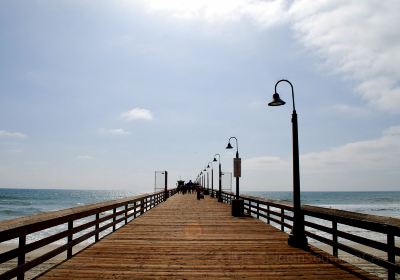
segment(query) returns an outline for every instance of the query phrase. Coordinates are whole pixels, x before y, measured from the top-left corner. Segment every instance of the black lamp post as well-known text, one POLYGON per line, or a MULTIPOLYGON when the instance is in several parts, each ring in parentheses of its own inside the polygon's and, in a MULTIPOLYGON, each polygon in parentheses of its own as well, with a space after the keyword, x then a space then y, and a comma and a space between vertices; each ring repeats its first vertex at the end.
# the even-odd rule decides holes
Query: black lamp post
POLYGON ((233 148, 231 144, 231 139, 235 139, 236 141, 236 156, 234 159, 234 177, 236 177, 236 195, 234 200, 232 200, 232 215, 236 217, 241 216, 243 216, 244 210, 244 201, 239 199, 239 179, 241 176, 241 159, 239 158, 238 147, 238 141, 236 137, 230 137, 228 141, 228 145, 227 145, 226 149, 231 149, 233 148))
POLYGON ((213 162, 217 162, 217 160, 216 156, 218 156, 219 168, 219 189, 217 197, 218 197, 218 202, 223 202, 222 197, 222 188, 221 190, 222 186, 221 187, 222 183, 222 174, 221 169, 220 154, 215 154, 214 157, 213 162))
POLYGON ((207 168, 211 168, 211 192, 210 196, 213 198, 214 197, 213 186, 214 185, 213 182, 213 161, 211 161, 210 163, 209 161, 207 168))
POLYGON ((273 95, 273 100, 267 105, 272 106, 280 106, 286 104, 279 96, 277 92, 277 85, 281 82, 287 82, 291 87, 293 108, 292 117, 293 159, 293 223, 293 227, 290 235, 288 241, 289 245, 296 247, 304 248, 308 248, 307 239, 305 235, 304 222, 304 217, 301 211, 300 186, 299 154, 298 135, 298 131, 297 114, 295 108, 294 93, 293 86, 290 81, 283 79, 278 81, 275 85, 275 92, 273 95))

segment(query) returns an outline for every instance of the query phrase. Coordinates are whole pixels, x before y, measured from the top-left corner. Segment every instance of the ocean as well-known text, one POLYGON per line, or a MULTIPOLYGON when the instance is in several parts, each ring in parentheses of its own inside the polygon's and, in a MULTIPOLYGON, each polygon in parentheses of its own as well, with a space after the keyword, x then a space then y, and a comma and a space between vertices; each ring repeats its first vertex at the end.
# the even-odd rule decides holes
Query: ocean
POLYGON ((0 188, 0 221, 40 213, 59 210, 104 201, 117 199, 135 195, 135 193, 130 191, 93 190, 75 190, 53 189, 16 189, 0 188))
MULTIPOLYGON (((104 201, 117 199, 135 195, 133 191, 97 190, 74 190, 52 189, 0 189, 0 220, 6 220, 29 215, 79 206, 104 201)), ((339 209, 356 212, 370 214, 400 218, 400 191, 375 191, 373 192, 302 192, 301 203, 306 204, 339 209)), ((292 192, 248 192, 242 192, 249 195, 262 197, 276 200, 291 201, 292 197, 292 192)))
MULTIPOLYGON (((357 191, 350 191, 346 192, 301 192, 301 203, 305 204, 338 209, 361 213, 400 218, 400 191, 363 191, 365 192, 357 191)), ((270 199, 286 201, 292 201, 292 192, 245 192, 249 195, 262 197, 270 199)))
MULTIPOLYGON (((91 190, 71 190, 49 189, 0 189, 0 220, 7 220, 29 215, 79 206, 104 201, 122 198, 135 195, 135 193, 131 191, 91 190)), ((306 204, 338 209, 369 214, 400 218, 400 192, 395 192, 302 192, 302 203, 306 204)), ((242 192, 245 194, 277 200, 290 201, 292 197, 292 192, 242 192)), ((28 242, 40 239, 65 227, 65 225, 59 227, 36 233, 28 237, 28 242)), ((363 235, 366 237, 385 240, 385 236, 380 236, 375 233, 366 233, 355 228, 344 226, 347 231, 363 235)))

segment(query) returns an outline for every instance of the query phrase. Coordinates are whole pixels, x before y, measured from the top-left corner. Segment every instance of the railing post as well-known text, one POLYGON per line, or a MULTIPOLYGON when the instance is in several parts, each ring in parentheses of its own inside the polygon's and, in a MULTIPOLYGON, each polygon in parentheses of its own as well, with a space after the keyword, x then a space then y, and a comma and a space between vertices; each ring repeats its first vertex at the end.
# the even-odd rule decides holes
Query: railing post
POLYGON ((249 199, 249 213, 251 217, 252 214, 251 210, 252 206, 251 208, 252 203, 249 199))
MULTIPOLYGON (((67 239, 67 243, 70 244, 72 242, 73 238, 72 229, 73 231, 73 220, 69 220, 71 221, 68 221, 68 231, 69 233, 67 239)), ((70 259, 72 256, 72 250, 73 250, 72 246, 67 249, 67 259, 70 259)))
POLYGON ((337 257, 338 257, 338 246, 337 248, 338 242, 337 227, 337 223, 336 221, 332 221, 332 239, 333 243, 332 250, 334 256, 337 257))
POLYGON ((96 223, 95 224, 95 232, 96 230, 95 237, 95 242, 98 242, 99 238, 99 231, 98 233, 99 227, 99 214, 98 212, 95 216, 96 223))
POLYGON ((145 208, 144 203, 144 199, 142 199, 141 202, 140 214, 143 215, 144 213, 144 206, 145 208))
POLYGON ((259 202, 257 202, 257 219, 259 219, 259 209, 260 205, 259 207, 259 202))
POLYGON ((128 205, 130 204, 126 204, 125 207, 125 225, 127 224, 128 216, 127 218, 128 214, 128 205))
POLYGON ((134 201, 134 210, 133 214, 134 220, 136 218, 137 214, 137 201, 134 201))
MULTIPOLYGON (((395 237, 394 232, 391 227, 392 226, 388 226, 387 229, 388 229, 387 234, 387 259, 389 263, 395 264, 395 237)), ((388 271, 388 280, 394 280, 396 276, 394 270, 389 268, 388 271)))
POLYGON ((24 275, 25 273, 23 268, 21 268, 19 267, 25 264, 25 251, 26 239, 26 235, 24 232, 19 238, 19 245, 18 264, 18 268, 19 268, 17 276, 17 280, 24 280, 24 275))
POLYGON ((116 219, 116 215, 115 217, 116 212, 116 208, 113 208, 113 232, 115 232, 116 228, 116 223, 115 225, 116 219))
POLYGON ((285 227, 284 229, 284 223, 283 225, 284 221, 284 212, 285 214, 284 210, 285 211, 282 207, 281 210, 281 231, 284 231, 285 227))
POLYGON ((270 207, 271 206, 267 205, 267 223, 270 224, 270 207))

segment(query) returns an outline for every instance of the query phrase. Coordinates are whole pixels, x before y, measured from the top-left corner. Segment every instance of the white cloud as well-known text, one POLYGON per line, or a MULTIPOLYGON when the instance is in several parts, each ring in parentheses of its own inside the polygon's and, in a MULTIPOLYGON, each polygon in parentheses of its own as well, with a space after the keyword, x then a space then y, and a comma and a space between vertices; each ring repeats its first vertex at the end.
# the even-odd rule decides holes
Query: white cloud
POLYGON ((356 117, 360 117, 369 116, 371 113, 365 107, 353 106, 346 104, 337 104, 332 106, 332 110, 335 112, 342 114, 350 115, 356 117))
POLYGON ((325 61, 326 65, 338 73, 357 82, 356 89, 359 95, 371 105, 386 111, 400 112, 400 87, 398 83, 400 76, 398 69, 400 62, 400 37, 396 27, 400 25, 400 18, 398 14, 400 7, 400 2, 396 0, 381 1, 377 0, 342 0, 334 1, 318 0, 312 1, 300 0, 294 2, 290 9, 290 16, 296 36, 305 46, 318 53, 321 58, 325 61))
POLYGON ((320 0, 299 0, 295 1, 287 0, 201 0, 146 0, 141 2, 149 11, 158 12, 179 20, 199 20, 213 24, 234 22, 248 18, 263 28, 269 28, 278 23, 285 23, 291 25, 295 36, 304 46, 317 54, 329 70, 355 81, 355 90, 360 97, 372 106, 388 112, 400 112, 400 72, 397 67, 400 63, 400 36, 397 28, 400 24, 398 13, 400 9, 400 0, 338 0, 334 1, 320 0))
POLYGON ((19 132, 12 132, 1 130, 0 131, 0 137, 9 138, 18 138, 20 139, 27 138, 27 135, 24 134, 19 132))
MULTIPOLYGON (((350 143, 324 151, 302 154, 300 158, 302 185, 309 189, 327 190, 333 186, 337 186, 338 190, 347 190, 358 187, 371 188, 391 188, 398 187, 393 185, 400 181, 400 143, 400 126, 393 126, 384 131, 381 137, 369 140, 350 143)), ((290 179, 292 175, 292 163, 291 159, 285 159, 278 157, 265 156, 244 160, 243 164, 243 168, 247 173, 252 175, 256 174, 258 180, 262 180, 274 185, 290 184, 290 179)))
POLYGON ((99 129, 99 131, 101 134, 118 135, 117 136, 129 135, 130 133, 130 132, 125 130, 121 128, 111 129, 106 129, 103 128, 99 129))
POLYGON ((287 0, 260 1, 238 0, 201 0, 171 0, 167 1, 163 0, 146 0, 141 3, 151 12, 160 12, 177 19, 182 20, 202 20, 210 23, 233 22, 245 18, 250 19, 264 26, 270 26, 285 19, 285 15, 284 11, 287 4, 287 0))
POLYGON ((153 114, 150 110, 142 108, 137 107, 121 114, 121 118, 127 121, 146 120, 152 120, 153 118, 153 114))
POLYGON ((76 159, 81 160, 89 160, 93 159, 93 157, 89 155, 78 155, 76 158, 76 159))

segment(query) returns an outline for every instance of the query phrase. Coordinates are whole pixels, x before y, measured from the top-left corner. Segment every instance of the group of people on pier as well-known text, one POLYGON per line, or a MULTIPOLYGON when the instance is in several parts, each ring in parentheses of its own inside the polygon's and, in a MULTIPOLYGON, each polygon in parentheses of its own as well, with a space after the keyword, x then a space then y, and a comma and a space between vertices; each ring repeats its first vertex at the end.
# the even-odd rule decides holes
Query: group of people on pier
POLYGON ((196 191, 197 195, 197 199, 199 200, 204 197, 203 187, 196 183, 194 183, 190 180, 189 182, 185 184, 183 180, 179 180, 177 183, 177 189, 178 193, 184 194, 188 193, 190 194, 196 191))

